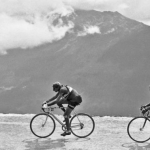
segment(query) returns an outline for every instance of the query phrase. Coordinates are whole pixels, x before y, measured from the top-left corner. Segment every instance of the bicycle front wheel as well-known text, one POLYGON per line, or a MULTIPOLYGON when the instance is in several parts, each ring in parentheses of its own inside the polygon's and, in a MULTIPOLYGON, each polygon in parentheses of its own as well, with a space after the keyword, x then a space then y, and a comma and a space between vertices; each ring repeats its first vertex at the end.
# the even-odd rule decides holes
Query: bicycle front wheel
POLYGON ((129 123, 127 127, 127 132, 130 138, 135 141, 140 143, 148 141, 150 138, 150 120, 149 122, 148 118, 144 117, 140 116, 142 117, 136 117, 132 119, 129 123))
POLYGON ((95 125, 94 119, 89 115, 88 114, 80 113, 78 114, 75 115, 75 117, 74 115, 70 121, 71 131, 74 135, 80 138, 84 138, 90 135, 94 131, 95 125))
POLYGON ((50 115, 43 113, 41 113, 36 115, 31 119, 30 124, 30 128, 32 133, 36 136, 40 138, 45 138, 49 136, 54 132, 56 125, 54 120, 50 115))

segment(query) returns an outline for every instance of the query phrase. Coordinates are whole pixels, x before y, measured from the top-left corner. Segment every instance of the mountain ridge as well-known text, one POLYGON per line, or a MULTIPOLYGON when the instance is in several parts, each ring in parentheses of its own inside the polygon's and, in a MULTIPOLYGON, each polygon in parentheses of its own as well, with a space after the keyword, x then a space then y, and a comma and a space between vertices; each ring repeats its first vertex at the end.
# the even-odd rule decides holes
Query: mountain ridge
POLYGON ((126 116, 137 115, 137 109, 141 104, 148 101, 149 97, 147 89, 149 83, 148 82, 150 76, 149 67, 150 44, 149 40, 150 36, 150 27, 136 21, 127 18, 116 12, 107 12, 85 11, 77 10, 73 16, 61 17, 57 15, 54 20, 54 26, 62 26, 67 25, 70 23, 74 24, 73 26, 62 39, 53 42, 49 44, 45 44, 35 48, 23 50, 19 49, 10 50, 7 55, 1 57, 0 64, 4 64, 0 71, 0 87, 4 87, 0 90, 1 105, 0 107, 1 113, 34 113, 38 112, 41 103, 54 95, 51 86, 53 82, 58 81, 71 86, 81 93, 84 101, 78 110, 93 114, 94 115, 126 116), (8 87, 12 87, 12 89, 8 91, 8 87), (108 32, 113 28, 112 32, 108 32), (96 18, 94 23, 93 18, 96 18), (88 25, 89 19, 91 21, 88 25), (90 19, 89 16, 93 16, 90 19), (101 22, 102 18, 104 22, 101 22))

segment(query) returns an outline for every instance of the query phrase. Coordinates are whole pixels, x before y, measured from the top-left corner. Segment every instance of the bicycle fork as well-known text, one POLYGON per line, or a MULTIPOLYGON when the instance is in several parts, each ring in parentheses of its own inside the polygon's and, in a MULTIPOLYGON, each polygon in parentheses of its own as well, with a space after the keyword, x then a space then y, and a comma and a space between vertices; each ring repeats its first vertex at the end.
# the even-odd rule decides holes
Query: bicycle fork
POLYGON ((46 118, 43 124, 42 123, 42 127, 44 127, 47 121, 48 116, 46 116, 46 118))
POLYGON ((141 132, 144 128, 147 121, 146 117, 143 125, 140 129, 141 132))

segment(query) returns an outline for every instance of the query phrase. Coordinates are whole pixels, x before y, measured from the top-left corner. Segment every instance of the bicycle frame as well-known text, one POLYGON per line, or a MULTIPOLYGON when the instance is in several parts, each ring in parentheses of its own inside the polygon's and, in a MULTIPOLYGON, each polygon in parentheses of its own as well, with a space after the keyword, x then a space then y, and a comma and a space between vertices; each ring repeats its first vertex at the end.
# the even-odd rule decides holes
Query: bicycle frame
POLYGON ((56 120, 63 126, 66 125, 60 121, 53 113, 49 112, 49 116, 50 115, 56 120))
MULTIPOLYGON (((49 107, 48 109, 50 110, 47 112, 44 111, 43 109, 42 109, 45 113, 47 113, 52 116, 55 120, 57 120, 58 123, 60 123, 62 126, 65 126, 65 124, 61 122, 59 119, 52 113, 52 111, 54 111, 54 109, 57 109, 58 108, 60 109, 59 107, 49 107), (51 112, 50 111, 51 111, 51 112)), ((72 111, 74 113, 75 116, 77 113, 75 112, 75 110, 72 111)), ((81 123, 79 119, 77 116, 78 120, 81 125, 81 123)), ((66 107, 64 107, 65 109, 66 107)), ((47 120, 47 119, 46 119, 47 120)))

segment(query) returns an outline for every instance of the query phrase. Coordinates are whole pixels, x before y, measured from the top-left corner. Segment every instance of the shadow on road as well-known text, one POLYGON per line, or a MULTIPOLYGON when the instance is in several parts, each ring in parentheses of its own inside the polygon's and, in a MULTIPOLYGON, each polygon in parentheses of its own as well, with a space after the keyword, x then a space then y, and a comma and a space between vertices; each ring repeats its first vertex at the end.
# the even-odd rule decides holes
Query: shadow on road
POLYGON ((25 150, 43 150, 52 149, 61 148, 62 150, 65 149, 63 150, 67 149, 65 147, 65 143, 70 142, 81 142, 86 141, 91 139, 89 138, 83 138, 85 139, 81 138, 83 139, 79 138, 69 138, 65 139, 67 138, 52 139, 48 138, 44 139, 36 138, 38 139, 27 139, 23 141, 25 144, 25 150))
POLYGON ((150 143, 144 142, 146 143, 138 143, 134 142, 132 143, 126 143, 122 145, 122 147, 129 148, 128 150, 150 150, 150 143))

